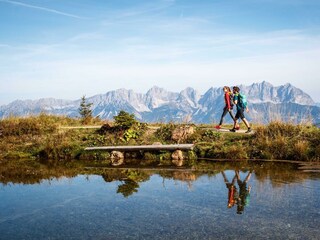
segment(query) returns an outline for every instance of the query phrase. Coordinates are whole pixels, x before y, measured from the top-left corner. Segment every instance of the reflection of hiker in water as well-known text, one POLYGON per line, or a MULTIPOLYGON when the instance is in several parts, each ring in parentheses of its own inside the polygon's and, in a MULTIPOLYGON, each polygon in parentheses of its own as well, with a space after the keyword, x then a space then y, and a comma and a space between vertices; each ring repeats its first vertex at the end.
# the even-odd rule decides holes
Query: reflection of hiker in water
POLYGON ((236 173, 237 182, 239 187, 239 196, 237 200, 237 214, 242 214, 244 210, 245 209, 243 208, 249 204, 251 187, 252 186, 248 186, 247 188, 247 184, 250 179, 252 172, 253 171, 249 171, 248 175, 246 177, 243 181, 240 178, 239 171, 235 171, 236 173))
POLYGON ((231 184, 229 181, 226 176, 224 172, 222 170, 221 174, 222 173, 224 180, 225 183, 227 188, 228 188, 228 208, 229 208, 233 207, 235 203, 238 196, 238 194, 237 190, 235 186, 236 178, 237 180, 236 174, 233 178, 231 184))

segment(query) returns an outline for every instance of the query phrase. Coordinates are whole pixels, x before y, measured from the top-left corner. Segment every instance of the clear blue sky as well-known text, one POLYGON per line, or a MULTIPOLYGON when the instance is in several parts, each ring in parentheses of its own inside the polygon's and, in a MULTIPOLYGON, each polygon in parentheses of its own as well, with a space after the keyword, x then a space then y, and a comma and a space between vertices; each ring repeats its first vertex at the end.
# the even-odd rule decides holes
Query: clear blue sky
POLYGON ((267 81, 276 86, 289 82, 307 92, 315 101, 320 102, 320 73, 319 69, 320 57, 320 0, 122 0, 0 0, 0 105, 5 104, 17 99, 37 99, 45 97, 68 99, 78 99, 83 95, 90 96, 121 88, 131 89, 143 93, 155 85, 173 91, 179 91, 187 87, 193 87, 202 93, 211 87, 243 84, 247 85, 257 82, 267 81))

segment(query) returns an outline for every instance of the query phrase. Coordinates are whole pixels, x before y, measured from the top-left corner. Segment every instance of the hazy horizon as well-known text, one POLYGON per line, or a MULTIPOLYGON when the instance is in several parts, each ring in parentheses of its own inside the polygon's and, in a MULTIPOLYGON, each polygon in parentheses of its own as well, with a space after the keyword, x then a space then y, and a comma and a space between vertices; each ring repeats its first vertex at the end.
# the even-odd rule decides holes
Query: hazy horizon
MULTIPOLYGON (((126 88, 110 89, 104 92, 93 94, 95 95, 85 95, 86 98, 90 98, 99 95, 107 94, 107 93, 120 90, 123 89, 127 91, 133 91, 138 94, 145 94, 150 90, 153 88, 158 88, 163 89, 166 91, 175 93, 179 93, 184 90, 191 87, 188 86, 182 89, 178 90, 167 89, 156 85, 153 86, 149 88, 151 89, 146 89, 148 90, 143 92, 141 91, 135 91, 136 90, 126 88)), ((38 98, 18 99, 13 100, 13 101, 6 104, 0 104, 0 106, 4 106, 9 104, 15 101, 35 101, 43 99, 51 99, 71 101, 75 101, 80 100, 83 95, 73 99, 69 98, 55 98, 54 96, 50 97, 38 98)), ((223 86, 214 87, 212 86, 207 89, 203 92, 202 92, 195 88, 191 88, 195 90, 202 96, 212 88, 223 88, 223 86)), ((242 86, 249 87, 254 84, 261 84, 264 82, 268 83, 266 84, 270 84, 269 82, 265 81, 261 82, 253 83, 249 85, 239 85, 237 86, 242 86)), ((284 86, 284 85, 289 84, 291 83, 287 83, 283 85, 271 85, 274 87, 284 86)), ((250 99, 250 95, 247 95, 248 99, 250 99)), ((313 101, 317 104, 319 104, 319 102, 313 101)), ((290 84, 294 87, 297 87, 292 84, 290 84)), ((305 92, 307 94, 312 98, 309 94, 305 92)))
POLYGON ((86 0, 69 1, 13 0, 0 0, 0 87, 0 105, 4 105, 16 100, 48 98, 67 99, 79 99, 82 95, 91 96, 122 88, 129 89, 143 93, 155 85, 168 90, 180 91, 190 86, 202 93, 211 87, 220 87, 226 85, 246 85, 266 81, 275 86, 290 83, 308 94, 316 102, 320 102, 320 73, 317 66, 320 61, 320 2, 315 0, 244 0, 240 1, 228 0, 185 0, 156 0, 151 2, 146 0, 112 0, 108 1, 86 0))

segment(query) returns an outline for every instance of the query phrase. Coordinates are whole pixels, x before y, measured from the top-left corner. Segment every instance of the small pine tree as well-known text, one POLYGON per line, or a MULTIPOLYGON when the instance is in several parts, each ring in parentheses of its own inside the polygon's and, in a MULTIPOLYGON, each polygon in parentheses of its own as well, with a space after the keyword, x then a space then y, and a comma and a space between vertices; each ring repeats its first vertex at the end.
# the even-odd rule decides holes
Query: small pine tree
POLYGON ((117 116, 114 116, 115 124, 117 126, 120 128, 124 129, 128 129, 134 124, 138 121, 135 120, 135 118, 134 114, 130 114, 122 110, 121 110, 117 116))
POLYGON ((86 95, 82 96, 80 105, 79 109, 79 113, 81 117, 83 125, 84 124, 88 124, 92 119, 92 111, 91 109, 92 103, 87 103, 87 100, 85 96, 86 95))

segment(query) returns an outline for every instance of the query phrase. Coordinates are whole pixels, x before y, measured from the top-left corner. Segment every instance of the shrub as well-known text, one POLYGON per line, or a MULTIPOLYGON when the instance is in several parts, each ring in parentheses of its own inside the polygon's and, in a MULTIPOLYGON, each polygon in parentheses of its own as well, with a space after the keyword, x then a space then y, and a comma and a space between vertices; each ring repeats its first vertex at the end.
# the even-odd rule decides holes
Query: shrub
POLYGON ((221 133, 210 129, 211 130, 206 130, 201 136, 202 140, 204 141, 208 140, 209 141, 216 141, 221 139, 221 133))
POLYGON ((176 126, 173 123, 163 124, 159 129, 158 128, 155 134, 156 136, 165 142, 166 141, 171 141, 172 133, 176 126))
POLYGON ((136 140, 137 139, 141 136, 143 135, 147 128, 147 124, 143 123, 136 122, 136 123, 129 128, 130 129, 125 130, 121 139, 123 141, 128 143, 132 140, 136 140))
POLYGON ((41 159, 68 160, 74 159, 78 154, 81 147, 74 142, 69 140, 66 134, 58 134, 54 136, 55 137, 49 136, 44 142, 43 147, 39 152, 39 158, 41 159))
POLYGON ((121 110, 117 116, 114 116, 115 123, 115 127, 116 126, 121 129, 128 129, 137 122, 135 119, 135 118, 134 114, 130 114, 122 110, 121 110))

